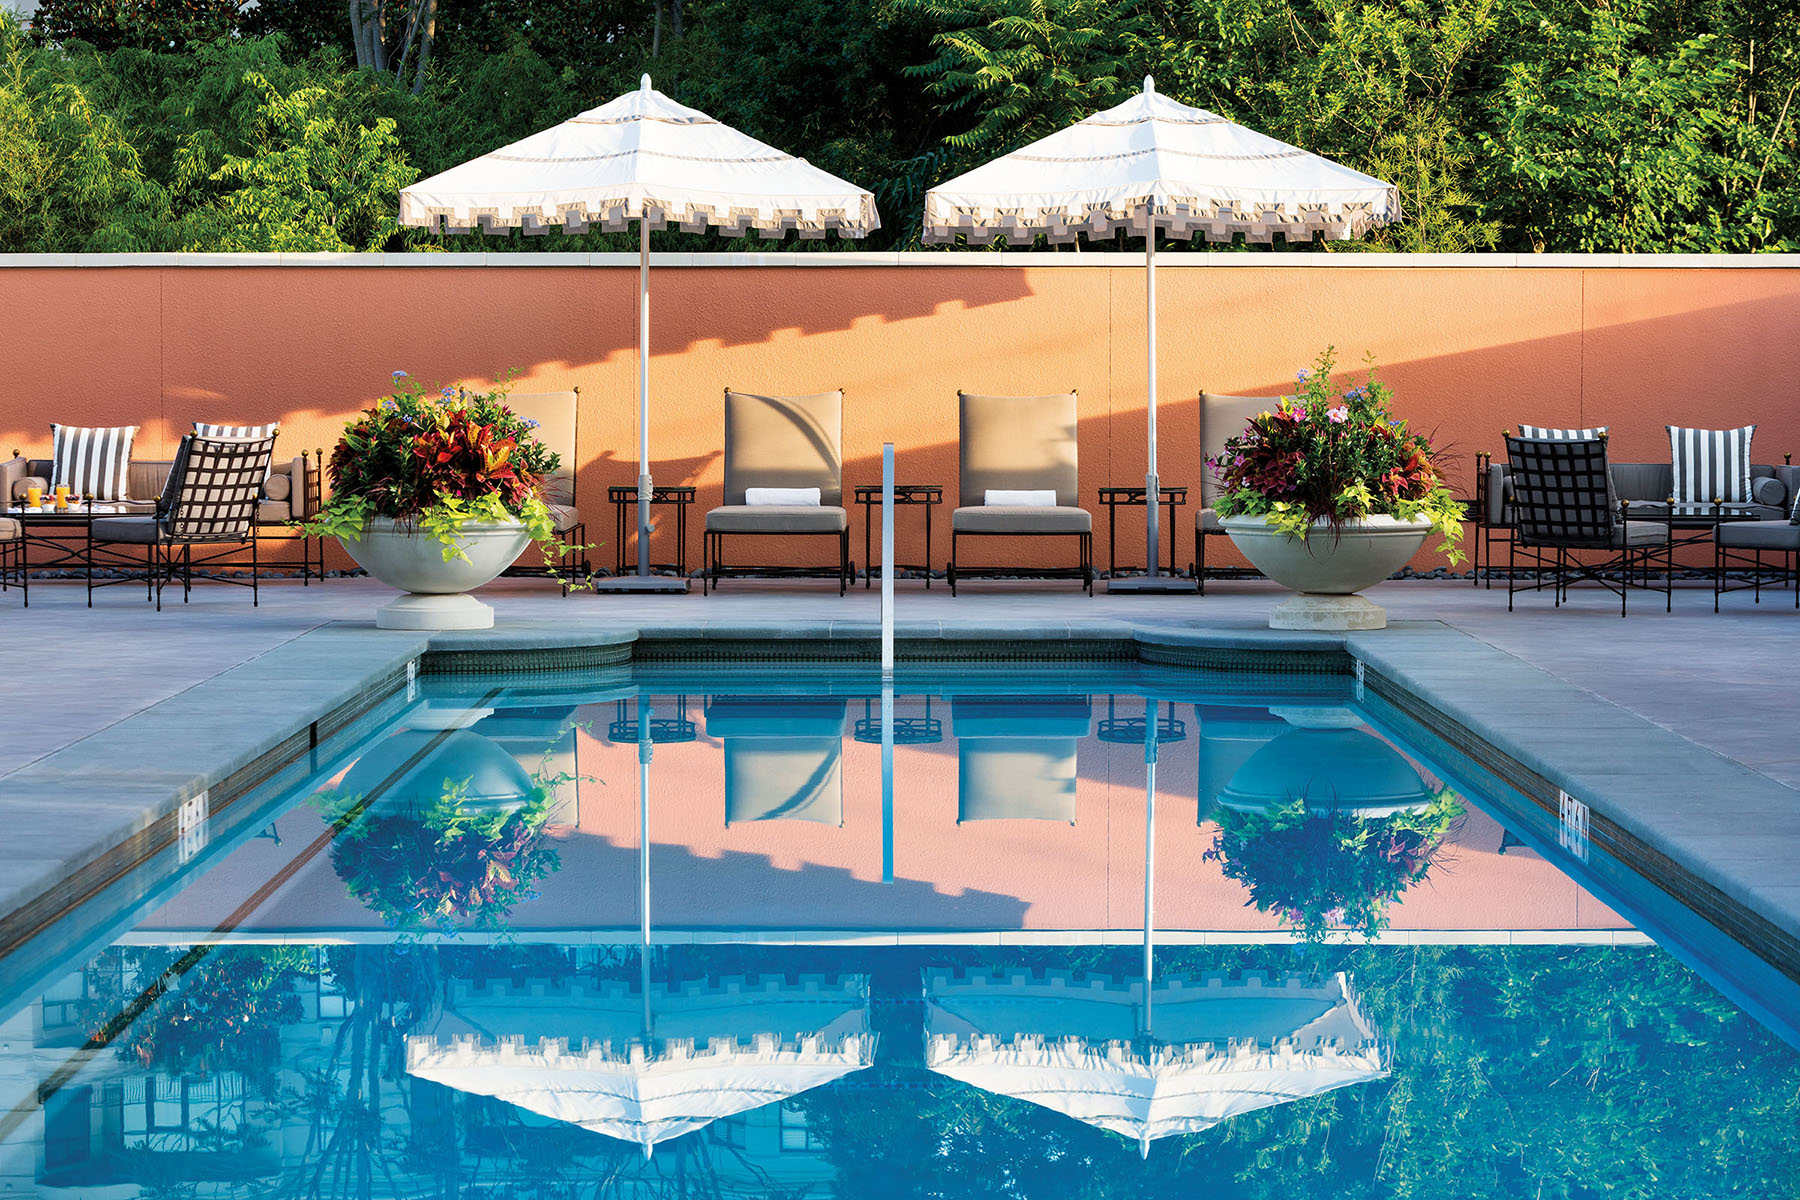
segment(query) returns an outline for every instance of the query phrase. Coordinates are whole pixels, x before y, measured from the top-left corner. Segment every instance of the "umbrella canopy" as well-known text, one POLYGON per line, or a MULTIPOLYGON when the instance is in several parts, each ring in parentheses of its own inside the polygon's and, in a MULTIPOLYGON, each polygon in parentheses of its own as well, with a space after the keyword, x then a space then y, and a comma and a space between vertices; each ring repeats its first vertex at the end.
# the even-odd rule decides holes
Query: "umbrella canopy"
POLYGON ((1135 1140, 1146 1153, 1153 1139, 1205 1130, 1235 1115, 1386 1076, 1385 1060, 1343 974, 1312 982, 1298 977, 1257 976, 1162 980, 1150 992, 1156 1015, 1154 1033, 1143 1028, 1145 984, 1111 977, 1015 971, 963 976, 937 971, 927 975, 926 1062, 929 1069, 983 1089, 1029 1101, 1135 1140))
POLYGON ((639 90, 403 189, 400 214, 401 223, 461 232, 521 227, 537 234, 554 227, 578 233, 593 224, 615 232, 638 218, 654 229, 673 224, 691 232, 714 228, 730 236, 754 231, 776 236, 791 230, 814 239, 835 228, 846 237, 864 237, 880 225, 872 194, 655 91, 645 75, 639 90))
POLYGON ((576 983, 559 987, 459 986, 437 1035, 408 1039, 408 1073, 465 1092, 490 1096, 550 1118, 638 1144, 648 1156, 654 1145, 703 1127, 716 1119, 790 1097, 872 1065, 875 1039, 869 1028, 868 979, 862 975, 830 980, 810 978, 793 985, 780 977, 723 980, 717 987, 698 985, 652 989, 655 1030, 645 1035, 641 997, 619 984, 576 983))
POLYGON ((1148 76, 1141 94, 931 189, 925 198, 924 242, 986 241, 998 236, 1027 245, 1040 235, 1056 243, 1125 233, 1146 238, 1149 412, 1146 499, 1147 579, 1110 583, 1112 589, 1192 591, 1193 585, 1160 579, 1160 507, 1157 503, 1155 235, 1228 241, 1241 232, 1253 241, 1270 242, 1277 231, 1291 240, 1348 239, 1401 217, 1398 190, 1390 184, 1156 93, 1148 76))
POLYGON ((640 233, 638 563, 639 590, 685 590, 685 580, 652 582, 649 559, 650 507, 654 488, 648 464, 649 230, 675 224, 692 233, 712 228, 731 237, 752 231, 777 237, 794 230, 805 239, 823 238, 833 228, 843 237, 864 237, 880 225, 872 194, 655 91, 647 74, 638 90, 401 190, 400 223, 453 232, 521 228, 528 234, 556 228, 578 233, 594 225, 616 232, 635 218, 640 233))
POLYGON ((1002 237, 1026 245, 1041 234, 1062 243, 1079 236, 1147 235, 1152 217, 1161 233, 1184 239, 1198 232, 1210 240, 1228 241, 1237 233, 1265 243, 1278 231, 1293 239, 1309 239, 1315 231, 1331 239, 1349 239, 1400 217, 1399 191, 1388 183, 1156 93, 1148 77, 1143 91, 1130 99, 933 188, 927 193, 923 237, 929 243, 1002 237))

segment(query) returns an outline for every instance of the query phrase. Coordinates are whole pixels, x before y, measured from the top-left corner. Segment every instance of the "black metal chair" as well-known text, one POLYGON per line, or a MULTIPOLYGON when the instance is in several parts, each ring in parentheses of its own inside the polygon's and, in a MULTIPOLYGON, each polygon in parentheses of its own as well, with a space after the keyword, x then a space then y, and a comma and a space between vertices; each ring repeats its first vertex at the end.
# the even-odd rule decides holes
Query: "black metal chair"
POLYGON ((29 579, 23 526, 17 519, 0 516, 0 592, 6 591, 9 587, 16 586, 21 590, 23 606, 29 607, 29 579))
POLYGON ((180 579, 185 604, 190 594, 194 567, 217 563, 250 546, 250 575, 247 580, 216 576, 221 581, 251 587, 254 607, 259 604, 257 548, 254 528, 261 488, 272 459, 275 435, 259 438, 212 438, 185 435, 154 514, 96 517, 90 521, 85 558, 89 607, 95 587, 144 579, 147 599, 153 597, 160 612, 162 589, 180 579), (144 547, 143 571, 139 572, 125 546, 144 547), (115 577, 95 581, 96 565, 114 570, 115 577), (207 547, 196 561, 195 546, 207 547))
POLYGON ((1512 488, 1513 534, 1509 547, 1508 609, 1512 612, 1515 592, 1553 587, 1557 606, 1565 599, 1570 582, 1589 579, 1620 596, 1622 617, 1627 613, 1627 593, 1633 585, 1652 590, 1651 574, 1659 565, 1663 573, 1666 611, 1672 606, 1673 558, 1673 523, 1668 520, 1627 520, 1628 506, 1617 500, 1607 462, 1607 440, 1604 436, 1588 439, 1506 437, 1512 488), (1516 573, 1522 557, 1536 578, 1521 587, 1516 573))

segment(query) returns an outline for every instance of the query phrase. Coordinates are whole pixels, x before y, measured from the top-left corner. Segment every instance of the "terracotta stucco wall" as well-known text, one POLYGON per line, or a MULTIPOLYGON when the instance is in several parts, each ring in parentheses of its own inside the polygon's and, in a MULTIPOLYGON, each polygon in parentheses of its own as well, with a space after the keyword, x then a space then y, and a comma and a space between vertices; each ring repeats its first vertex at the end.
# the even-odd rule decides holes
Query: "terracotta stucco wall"
MULTIPOLYGON (((518 391, 582 388, 579 487, 591 537, 612 541, 603 487, 636 479, 636 270, 613 255, 578 259, 606 265, 519 265, 534 256, 474 255, 309 264, 260 260, 190 265, 179 258, 18 260, 0 271, 0 448, 47 453, 50 421, 142 425, 140 457, 166 457, 191 420, 283 421, 281 452, 331 446, 342 420, 383 393, 395 368, 431 381, 478 380, 518 367, 518 391)), ((1193 485, 1200 479, 1197 391, 1278 395, 1328 342, 1349 365, 1371 353, 1398 392, 1400 412, 1448 447, 1451 480, 1466 487, 1474 451, 1500 449, 1499 429, 1520 422, 1612 425, 1619 460, 1667 460, 1664 422, 1717 426, 1756 422, 1758 462, 1800 449, 1800 265, 1770 259, 1672 260, 1615 267, 1607 257, 1512 267, 1481 259, 1334 255, 1310 265, 1175 264, 1159 269, 1162 480, 1193 485)), ((722 475, 722 388, 793 392, 845 388, 846 484, 878 481, 881 441, 897 442, 901 481, 956 483, 956 390, 1033 393, 1074 388, 1080 393, 1082 489, 1142 482, 1146 438, 1143 271, 1127 256, 974 256, 876 256, 832 266, 751 265, 749 256, 719 256, 720 266, 662 265, 653 272, 652 433, 656 480, 699 484, 702 507, 717 502, 722 475)), ((1141 522, 1121 520, 1121 555, 1141 556, 1141 522)), ((901 520, 901 557, 919 558, 915 520, 901 520)), ((1191 512, 1179 518, 1183 562, 1191 555, 1191 512)), ((1095 553, 1107 555, 1103 519, 1095 553)))

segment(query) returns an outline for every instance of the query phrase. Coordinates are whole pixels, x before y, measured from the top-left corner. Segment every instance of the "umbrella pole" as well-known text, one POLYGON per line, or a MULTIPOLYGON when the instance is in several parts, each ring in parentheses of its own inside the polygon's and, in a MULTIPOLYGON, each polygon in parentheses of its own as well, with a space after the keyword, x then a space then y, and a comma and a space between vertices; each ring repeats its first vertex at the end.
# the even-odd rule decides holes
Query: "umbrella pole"
POLYGON ((1157 365, 1157 321, 1155 259, 1155 217, 1151 211, 1146 236, 1146 271, 1148 370, 1148 428, 1146 485, 1147 577, 1154 578, 1160 574, 1160 506, 1157 433, 1158 426, 1157 365))
POLYGON ((649 234, 647 212, 639 218, 640 244, 639 300, 639 445, 637 574, 642 578, 650 575, 649 543, 651 528, 650 509, 653 486, 650 471, 648 422, 649 304, 648 278, 649 272, 649 234))

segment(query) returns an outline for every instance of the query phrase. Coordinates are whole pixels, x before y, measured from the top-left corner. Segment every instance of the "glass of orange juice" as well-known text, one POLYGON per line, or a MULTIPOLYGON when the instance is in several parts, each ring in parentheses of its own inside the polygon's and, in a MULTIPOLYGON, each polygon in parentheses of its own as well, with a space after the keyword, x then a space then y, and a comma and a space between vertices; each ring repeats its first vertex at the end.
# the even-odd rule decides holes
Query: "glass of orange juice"
POLYGON ((54 496, 55 508, 60 511, 68 508, 70 496, 70 488, 65 485, 57 485, 54 489, 54 496))
POLYGON ((28 507, 37 508, 42 505, 43 495, 43 489, 35 484, 26 488, 26 501, 28 507))

